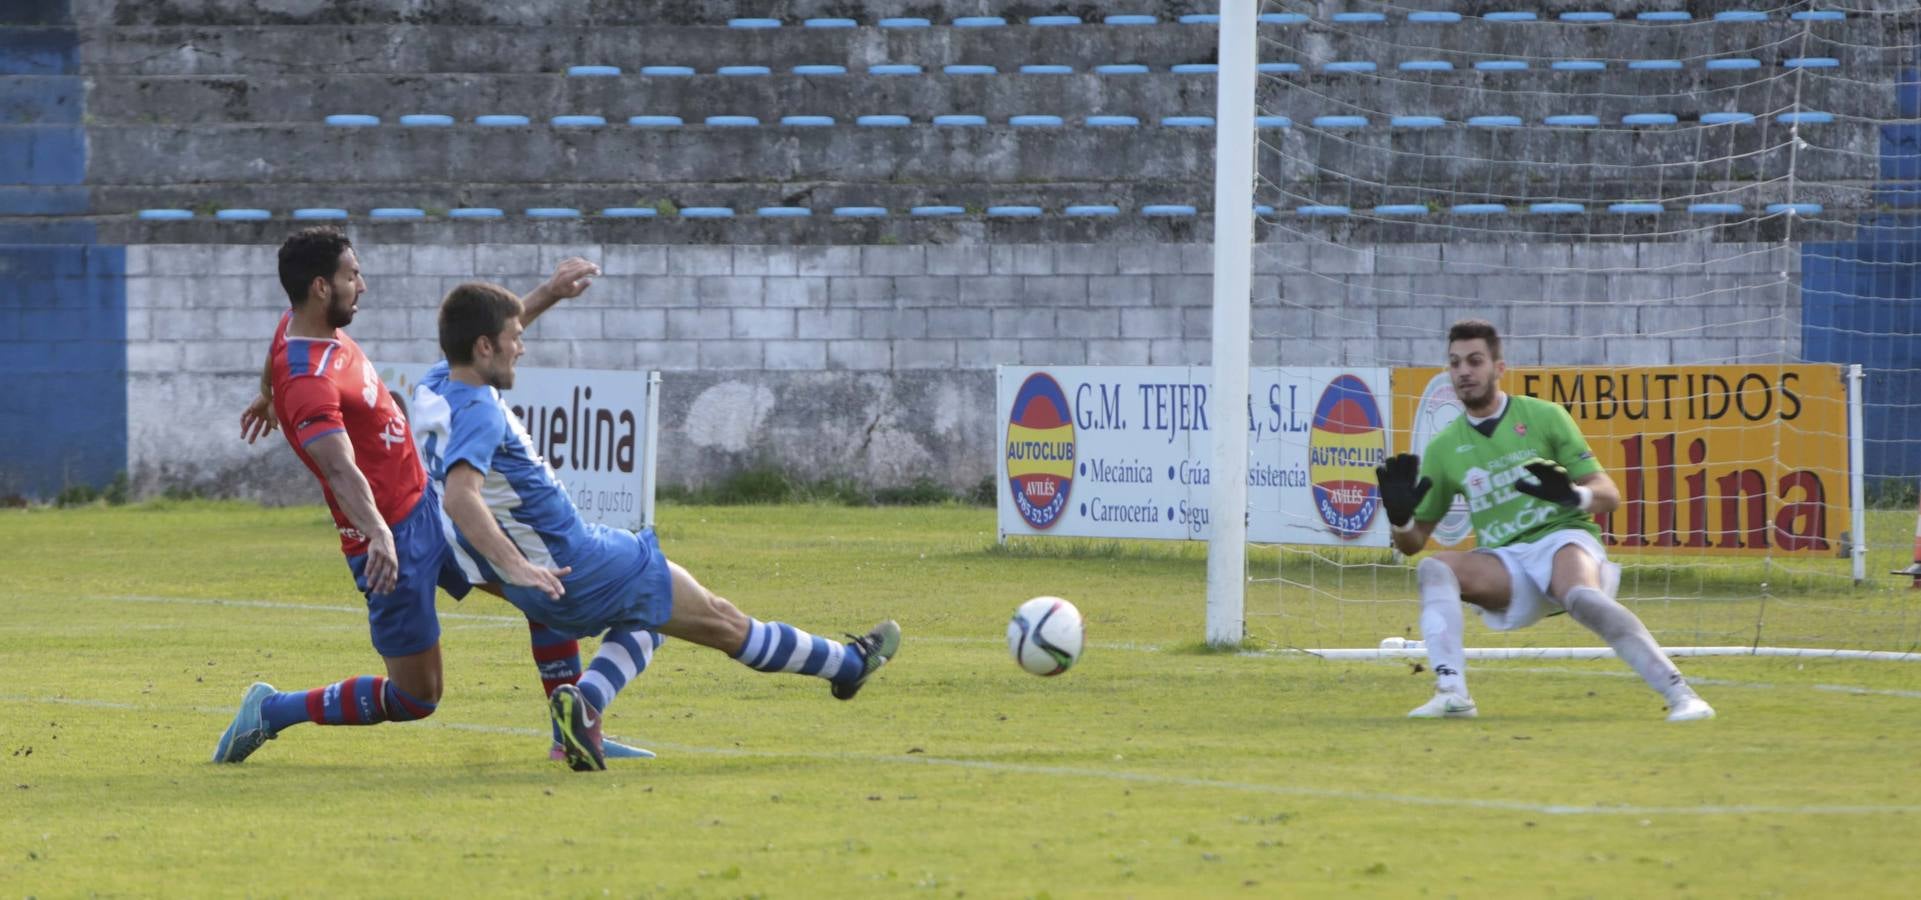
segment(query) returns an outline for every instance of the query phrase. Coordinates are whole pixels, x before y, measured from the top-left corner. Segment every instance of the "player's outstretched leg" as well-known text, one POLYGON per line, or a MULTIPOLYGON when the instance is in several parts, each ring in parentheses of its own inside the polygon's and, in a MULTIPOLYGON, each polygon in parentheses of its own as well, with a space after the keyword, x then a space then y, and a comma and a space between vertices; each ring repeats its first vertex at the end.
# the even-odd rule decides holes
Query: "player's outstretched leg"
POLYGON ((578 687, 573 685, 563 685, 556 689, 550 701, 552 719, 560 732, 566 760, 574 771, 604 771, 606 767, 603 747, 601 713, 587 701, 578 687))
POLYGON ((1408 713, 1411 718, 1464 718, 1478 716, 1478 710, 1466 687, 1465 674, 1464 622, 1460 582, 1452 567, 1440 559, 1429 557, 1420 562, 1416 569, 1421 598, 1421 628, 1428 659, 1436 677, 1436 693, 1430 700, 1408 713))
POLYGON ((1666 656, 1637 616, 1598 588, 1582 586, 1569 590, 1565 606, 1571 618, 1603 638, 1628 665, 1653 689, 1665 697, 1669 710, 1668 721, 1690 721, 1714 718, 1714 710, 1694 692, 1678 669, 1666 656))
POLYGON ((216 747, 214 762, 238 763, 289 726, 306 722, 322 725, 371 725, 389 721, 407 721, 425 718, 433 713, 437 704, 417 700, 382 676, 360 676, 308 691, 278 692, 264 683, 254 683, 244 695, 241 708, 216 747))
POLYGON ((751 618, 728 601, 709 591, 681 566, 669 562, 673 594, 673 612, 660 630, 665 634, 726 652, 733 658, 756 671, 809 675, 829 680, 835 698, 852 699, 872 673, 898 655, 901 638, 899 626, 891 620, 881 623, 864 636, 853 637, 845 644, 822 638, 781 622, 764 622, 751 618))

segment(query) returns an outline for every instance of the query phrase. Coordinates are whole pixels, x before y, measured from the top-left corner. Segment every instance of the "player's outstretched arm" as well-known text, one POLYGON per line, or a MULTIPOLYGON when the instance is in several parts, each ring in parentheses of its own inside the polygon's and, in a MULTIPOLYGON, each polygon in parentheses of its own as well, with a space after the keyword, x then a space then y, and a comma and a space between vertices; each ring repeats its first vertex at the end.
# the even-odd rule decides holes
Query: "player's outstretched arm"
POLYGON ((1436 523, 1414 521, 1414 512, 1433 486, 1432 480, 1420 475, 1420 457, 1412 453, 1402 453, 1389 458, 1375 470, 1383 507, 1391 526, 1391 538, 1397 550, 1408 556, 1418 554, 1425 546, 1436 523))
POLYGON ((368 552, 364 575, 368 589, 375 594, 392 592, 397 580, 397 554, 391 530, 378 511, 370 486, 356 464, 352 445, 345 432, 336 431, 314 439, 305 447, 326 480, 329 489, 350 522, 368 540, 368 552))
POLYGON ((446 493, 442 501, 443 507, 463 537, 481 553, 505 582, 538 589, 552 599, 558 599, 566 592, 561 580, 572 568, 548 569, 532 564, 504 533, 487 508, 480 494, 485 475, 468 462, 458 461, 451 465, 446 476, 446 493))
POLYGON ((523 312, 519 318, 523 328, 529 328, 537 318, 559 301, 579 296, 592 284, 592 279, 602 273, 598 265, 581 257, 571 257, 561 261, 550 278, 523 298, 523 312))

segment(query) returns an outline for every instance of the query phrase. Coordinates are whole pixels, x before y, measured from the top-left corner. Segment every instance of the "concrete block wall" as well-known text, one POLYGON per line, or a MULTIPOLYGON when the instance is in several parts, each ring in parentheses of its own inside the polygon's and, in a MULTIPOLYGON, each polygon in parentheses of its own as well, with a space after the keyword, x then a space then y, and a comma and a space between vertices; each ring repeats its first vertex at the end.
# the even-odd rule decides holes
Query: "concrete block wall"
MULTIPOLYGON (((993 366, 1111 364, 1205 365, 1209 360, 1211 246, 1203 244, 805 247, 594 245, 366 245, 357 248, 371 288, 350 331, 377 363, 435 360, 434 318, 439 298, 455 284, 478 277, 527 292, 567 254, 596 258, 607 272, 586 295, 552 310, 534 326, 523 366, 660 369, 664 378, 660 472, 665 483, 700 485, 759 462, 889 486, 926 476, 961 489, 996 471, 993 366)), ((1261 365, 1436 364, 1446 323, 1469 314, 1488 318, 1509 332, 1508 357, 1515 365, 1792 360, 1799 355, 1798 255, 1779 245, 1664 245, 1264 245, 1256 259, 1254 361, 1261 365)), ((137 491, 150 493, 174 484, 274 500, 311 500, 316 488, 279 441, 249 448, 235 438, 237 413, 254 389, 267 340, 286 302, 274 277, 274 246, 154 245, 127 248, 128 463, 137 491)))

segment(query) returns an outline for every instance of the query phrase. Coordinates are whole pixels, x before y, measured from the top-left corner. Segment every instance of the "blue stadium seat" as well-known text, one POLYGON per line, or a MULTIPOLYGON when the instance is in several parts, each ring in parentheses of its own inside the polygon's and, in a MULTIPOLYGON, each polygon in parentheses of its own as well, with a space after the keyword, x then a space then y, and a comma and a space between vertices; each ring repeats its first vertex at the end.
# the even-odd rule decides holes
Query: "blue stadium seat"
POLYGON ((931 21, 925 18, 913 17, 890 17, 880 19, 877 23, 878 27, 886 29, 914 29, 931 27, 931 21))
POLYGON ((1146 217, 1189 217, 1197 214, 1197 208, 1191 205, 1179 204, 1154 204, 1141 207, 1140 213, 1146 217))
POLYGON ((718 115, 705 117, 704 124, 709 127, 735 128, 748 127, 757 127, 761 124, 759 119, 753 116, 733 115, 718 115))
POLYGON ((1692 20, 1692 15, 1684 11, 1645 11, 1637 14, 1636 19, 1643 22, 1684 22, 1692 20))
POLYGON ((1257 115, 1255 121, 1256 129, 1290 129, 1293 123, 1291 117, 1278 115, 1257 115))
POLYGON ((658 210, 652 207, 612 207, 600 209, 599 216, 613 218, 654 218, 658 216, 658 210))
POLYGON ((1848 15, 1842 10, 1811 10, 1795 12, 1790 15, 1790 19, 1794 21, 1844 21, 1848 15))
POLYGON ((1840 64, 1839 59, 1828 57, 1797 57, 1783 60, 1783 66, 1790 69, 1799 68, 1837 68, 1840 64))
POLYGON ((687 207, 679 209, 679 216, 683 218, 696 219, 732 219, 735 214, 733 209, 726 207, 687 207))
POLYGON ((1827 124, 1835 121, 1832 113, 1820 111, 1783 112, 1776 116, 1777 121, 1786 124, 1827 124))
POLYGON ((848 70, 845 66, 830 64, 808 64, 794 66, 791 71, 793 75, 808 76, 835 76, 846 75, 848 70))
POLYGON ((1319 204, 1298 206, 1295 211, 1298 215, 1312 217, 1341 217, 1351 215, 1350 207, 1343 205, 1319 204))
POLYGON ((767 18, 734 18, 727 21, 728 28, 752 30, 777 29, 783 26, 779 19, 767 18))
POLYGON ((758 65, 730 65, 719 67, 716 71, 717 75, 732 77, 751 77, 766 76, 771 74, 770 67, 758 65))
POLYGON ((1523 60, 1486 60, 1475 62, 1474 67, 1477 71, 1522 71, 1530 69, 1529 62, 1523 60))
POLYGON ((399 123, 405 127, 451 127, 454 123, 453 116, 438 114, 409 114, 400 116, 399 123))
POLYGON ((1453 71, 1455 67, 1452 62, 1441 60, 1409 60, 1399 64, 1398 69, 1402 71, 1418 72, 1429 71, 1453 71))
POLYGON ((1390 127, 1406 129, 1419 129, 1438 128, 1446 125, 1445 119, 1439 116, 1417 115, 1399 115, 1391 117, 1390 127))
POLYGON ((560 115, 551 118, 550 124, 556 127, 601 127, 607 124, 605 117, 594 115, 560 115))
POLYGON ((530 124, 530 119, 523 115, 497 114, 499 115, 485 115, 475 116, 474 124, 485 127, 513 127, 526 126, 530 124))
POLYGON ((984 116, 968 114, 945 114, 936 116, 932 119, 934 126, 949 127, 973 127, 984 126, 989 123, 984 116))
POLYGON ((1450 213, 1457 215, 1498 215, 1505 214, 1508 210, 1504 204, 1492 203, 1462 203, 1450 207, 1450 213))
POLYGON ((1125 27, 1154 25, 1159 24, 1159 19, 1152 15, 1126 14, 1107 15, 1103 20, 1103 23, 1110 26, 1121 26, 1125 27))
POLYGON ((336 127, 365 127, 378 126, 381 122, 379 116, 354 114, 327 115, 324 120, 326 125, 336 127))
POLYGON ((1325 115, 1315 117, 1312 123, 1316 128, 1327 129, 1342 129, 1365 128, 1370 124, 1367 116, 1351 115, 1325 115))
POLYGON ((1601 71, 1607 68, 1606 62, 1599 60, 1561 60, 1551 63, 1551 69, 1557 71, 1601 71))
POLYGON ((1610 22, 1615 19, 1614 13, 1605 11, 1571 11, 1561 13, 1558 18, 1563 22, 1582 24, 1594 24, 1610 22))
POLYGON ((1375 215, 1391 217, 1426 216, 1430 211, 1425 204, 1384 204, 1375 206, 1372 211, 1375 215))
POLYGON ((1147 66, 1140 64, 1104 64, 1095 67, 1095 73, 1103 75, 1124 75, 1147 74, 1149 70, 1147 66))
POLYGON ((1587 114, 1565 114, 1563 115, 1551 115, 1544 118, 1544 124, 1553 127, 1593 127, 1601 124, 1598 116, 1587 114))
POLYGON ((1620 202, 1609 205, 1608 209, 1609 213, 1626 214, 1659 214, 1665 212, 1665 208, 1662 204, 1653 202, 1620 202))
POLYGON ((627 124, 634 127, 680 127, 684 125, 683 119, 679 116, 665 115, 637 115, 629 118, 627 124))
POLYGON ((1773 203, 1764 208, 1769 215, 1819 215, 1823 210, 1823 205, 1816 203, 1773 203))
POLYGON ((496 208, 472 207, 452 208, 447 214, 450 219, 496 219, 504 217, 503 210, 496 208))
POLYGON ((1097 115, 1088 117, 1084 120, 1086 127, 1138 127, 1140 123, 1139 117, 1122 115, 1097 115))
POLYGON ((1471 116, 1466 122, 1470 127, 1493 128, 1520 127, 1523 123, 1519 116, 1503 115, 1471 116))
POLYGON ((1768 13, 1756 10, 1730 10, 1716 13, 1713 21, 1727 23, 1765 22, 1769 19, 1768 13))
POLYGON ((959 76, 998 75, 998 69, 991 65, 965 64, 951 64, 943 67, 943 73, 947 75, 959 76))
POLYGON ((1699 202, 1688 205, 1688 213, 1698 215, 1737 215, 1745 212, 1743 204, 1733 203, 1699 202))
POLYGON ((292 218, 296 220, 336 220, 349 218, 346 210, 335 208, 300 208, 293 211, 292 218))
POLYGON ((887 216, 888 210, 883 207, 860 206, 834 207, 832 213, 835 217, 848 218, 881 218, 887 216))
POLYGON ((1322 71, 1330 73, 1371 73, 1377 70, 1377 64, 1371 61, 1334 61, 1323 64, 1322 71))
POLYGON ((1108 205, 1070 205, 1064 209, 1064 214, 1071 217, 1104 217, 1117 216, 1120 211, 1118 206, 1108 205))
POLYGON ((531 218, 579 218, 581 214, 580 210, 573 208, 547 207, 527 208, 524 213, 531 218))
POLYGON ((868 74, 878 76, 917 76, 923 74, 923 68, 916 64, 881 64, 868 67, 868 74))
POLYGON ((1417 11, 1407 14, 1407 21, 1419 24, 1452 24, 1460 22, 1462 18, 1458 12, 1434 11, 1417 11))
POLYGON ((1622 125, 1641 127, 1677 124, 1678 118, 1675 114, 1661 113, 1639 113, 1622 116, 1622 125))
POLYGON ((1042 216, 1044 211, 1039 206, 1008 205, 988 206, 986 213, 989 217, 1000 218, 1034 218, 1042 216))
POLYGON ((1083 24, 1081 17, 1070 15, 1047 15, 1032 17, 1027 21, 1028 26, 1041 27, 1054 27, 1075 26, 1083 24))
POLYGON ((1483 17, 1486 21, 1501 22, 1530 22, 1535 21, 1539 18, 1536 13, 1529 11, 1498 11, 1486 13, 1483 17))
POLYGON ((1257 72, 1264 74, 1278 74, 1297 73, 1302 71, 1302 67, 1299 63, 1285 62, 1263 62, 1256 65, 1257 72))
POLYGON ((369 214, 371 218, 385 220, 417 220, 426 218, 424 210, 417 208, 373 208, 369 214))
POLYGON ((857 21, 850 18, 810 18, 803 21, 803 26, 808 28, 831 29, 849 29, 858 27, 857 21))
POLYGON ((1739 57, 1741 58, 1725 58, 1708 60, 1705 64, 1705 69, 1713 71, 1738 70, 1748 70, 1760 68, 1760 60, 1752 58, 1739 57))
POLYGON ((271 212, 265 209, 243 208, 217 210, 215 216, 216 220, 225 221, 256 221, 267 220, 271 218, 271 212))
POLYGON ((1263 204, 1255 204, 1253 207, 1253 212, 1256 216, 1263 217, 1273 217, 1276 213, 1274 206, 1263 204))
POLYGON ((1161 127, 1182 128, 1212 128, 1215 124, 1214 118, 1207 116, 1170 116, 1161 118, 1160 123, 1161 127))
POLYGON ((1634 71, 1666 71, 1679 70, 1683 68, 1683 64, 1680 60, 1672 59, 1645 59, 1629 61, 1628 68, 1634 71))
POLYGON ((1558 215, 1579 214, 1585 212, 1585 208, 1581 203, 1565 202, 1541 202, 1530 204, 1528 209, 1531 214, 1540 215, 1558 215))
POLYGON ((1189 25, 1213 25, 1218 26, 1220 19, 1219 14, 1188 14, 1178 17, 1179 23, 1189 25))
POLYGON ((1742 112, 1712 112, 1702 114, 1699 121, 1704 125, 1719 125, 1746 124, 1754 122, 1756 118, 1754 114, 1742 112))
POLYGON ((756 215, 763 218, 808 218, 812 216, 813 211, 805 207, 761 207, 756 210, 756 215))
POLYGON ((619 67, 607 65, 574 65, 565 70, 568 77, 608 77, 621 75, 622 71, 619 67))
POLYGON ((1023 74, 1038 75, 1056 75, 1071 74, 1075 71, 1072 66, 1056 64, 1031 64, 1021 66, 1019 71, 1023 74))
POLYGON ((1294 13, 1263 13, 1258 16, 1259 25, 1280 26, 1304 24, 1310 20, 1306 14, 1294 13))
POLYGON ((907 127, 913 123, 908 116, 902 115, 884 114, 882 115, 869 115, 859 116, 856 121, 857 125, 863 127, 877 127, 884 128, 907 127))
POLYGON ((1190 63, 1188 64, 1177 64, 1170 67, 1170 71, 1175 74, 1216 74, 1219 70, 1218 64, 1206 63, 1190 63))
POLYGON ((1334 14, 1331 18, 1333 22, 1340 24, 1372 24, 1383 23, 1387 20, 1385 14, 1378 12, 1343 12, 1334 14))
POLYGON ((1062 117, 1055 115, 1018 115, 1009 118, 1008 125, 1015 127, 1051 128, 1061 127, 1064 123, 1062 117))
POLYGON ((945 205, 929 205, 925 206, 915 206, 910 209, 910 215, 917 217, 947 217, 965 215, 966 211, 964 207, 945 205))
POLYGON ((781 117, 780 125, 787 127, 830 127, 837 124, 835 119, 829 116, 809 115, 793 115, 781 117))
POLYGON ((956 18, 953 22, 953 27, 964 28, 995 28, 1007 26, 1007 22, 1005 18, 998 16, 967 16, 956 18))
POLYGON ((688 77, 695 75, 695 70, 688 66, 665 65, 643 66, 640 71, 643 76, 658 77, 688 77))

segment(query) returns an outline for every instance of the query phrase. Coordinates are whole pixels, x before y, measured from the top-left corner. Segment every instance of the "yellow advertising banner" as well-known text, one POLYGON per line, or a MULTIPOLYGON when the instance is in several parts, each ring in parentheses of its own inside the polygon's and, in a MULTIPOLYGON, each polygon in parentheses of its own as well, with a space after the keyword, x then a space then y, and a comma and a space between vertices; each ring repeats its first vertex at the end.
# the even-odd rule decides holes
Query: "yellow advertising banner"
MULTIPOLYGON (((1505 391, 1551 401, 1567 408, 1624 498, 1621 508, 1597 519, 1610 551, 1758 555, 1841 555, 1850 521, 1847 385, 1844 367, 1829 365, 1715 365, 1707 366, 1510 368, 1501 383, 1505 391)), ((1399 367, 1392 372, 1396 451, 1420 452, 1441 428, 1463 413, 1444 369, 1399 367)), ((1454 548, 1472 540, 1464 503, 1460 502, 1435 531, 1434 543, 1454 548)))

